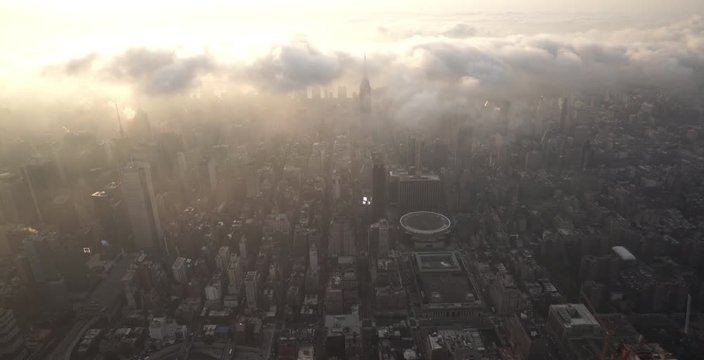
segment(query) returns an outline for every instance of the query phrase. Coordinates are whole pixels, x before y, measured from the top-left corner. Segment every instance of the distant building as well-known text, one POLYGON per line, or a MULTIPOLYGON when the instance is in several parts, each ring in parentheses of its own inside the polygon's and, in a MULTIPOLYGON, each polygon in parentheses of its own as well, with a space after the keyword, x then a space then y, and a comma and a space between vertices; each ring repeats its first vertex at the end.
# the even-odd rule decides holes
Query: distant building
POLYGON ((174 280, 179 283, 184 284, 188 282, 187 259, 183 257, 179 257, 173 262, 172 269, 174 280))
POLYGON ((366 114, 370 113, 372 110, 371 86, 367 75, 366 66, 366 56, 365 54, 364 63, 364 72, 362 80, 359 87, 359 109, 361 113, 366 114))
POLYGON ((477 291, 468 279, 466 271, 456 255, 456 252, 415 252, 415 264, 414 269, 419 282, 420 307, 418 316, 424 319, 441 320, 461 320, 469 322, 480 322, 479 314, 484 307, 482 302, 477 295, 477 291))
POLYGON ((0 358, 5 360, 22 360, 28 358, 29 352, 25 346, 24 337, 16 323, 12 310, 0 309, 0 358))
POLYGON ((318 256, 318 250, 316 244, 311 244, 309 250, 309 267, 308 265, 309 272, 313 273, 317 273, 319 271, 318 256))
POLYGON ((154 248, 159 246, 162 236, 162 229, 157 207, 152 181, 150 167, 148 163, 134 163, 123 170, 121 186, 125 203, 129 217, 132 231, 137 248, 154 248))
POLYGON ((368 237, 369 251, 379 257, 386 257, 390 250, 390 228, 386 219, 381 219, 376 223, 370 225, 368 232, 368 237))
POLYGON ((48 238, 49 234, 35 234, 23 240, 23 245, 25 256, 29 263, 34 281, 38 283, 44 283, 58 278, 58 274, 55 269, 48 238))
POLYGON ((382 218, 386 217, 387 195, 387 171, 381 154, 375 154, 373 157, 372 180, 372 209, 373 221, 376 221, 382 218))
POLYGON ((356 247, 354 234, 350 220, 350 219, 344 216, 336 216, 332 221, 330 225, 328 251, 328 257, 349 256, 356 256, 356 247))
POLYGON ((239 256, 235 254, 231 254, 229 262, 227 269, 228 285, 228 294, 238 294, 240 290, 241 285, 244 279, 244 264, 243 257, 239 256))
POLYGON ((256 271, 250 271, 246 273, 245 280, 245 290, 246 294, 247 305, 250 310, 258 310, 258 302, 260 283, 260 274, 256 271))
POLYGON ((218 270, 218 271, 225 272, 229 264, 230 258, 230 250, 229 246, 221 246, 219 249, 217 254, 215 258, 215 263, 218 270))
POLYGON ((168 319, 165 317, 155 317, 150 321, 149 328, 149 336, 150 338, 163 341, 167 339, 185 339, 187 333, 187 329, 185 325, 178 325, 174 319, 168 319))
POLYGON ((558 342, 564 342, 570 340, 584 338, 597 338, 601 336, 601 326, 597 320, 586 307, 584 304, 558 304, 550 306, 546 325, 546 329, 549 335, 558 342))
POLYGON ((417 175, 413 173, 396 172, 392 172, 390 176, 390 193, 398 202, 398 208, 400 213, 405 213, 415 211, 438 211, 441 205, 444 195, 442 188, 442 184, 439 176, 430 174, 421 175, 417 175))

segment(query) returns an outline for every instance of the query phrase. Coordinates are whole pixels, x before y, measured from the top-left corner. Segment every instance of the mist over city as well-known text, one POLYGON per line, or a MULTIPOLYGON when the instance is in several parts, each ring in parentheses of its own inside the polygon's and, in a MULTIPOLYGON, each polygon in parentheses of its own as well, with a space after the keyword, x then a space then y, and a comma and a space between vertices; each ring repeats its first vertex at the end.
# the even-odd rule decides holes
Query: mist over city
POLYGON ((542 0, 328 1, 124 1, 112 4, 89 1, 0 1, 0 360, 209 360, 588 360, 703 359, 704 348, 704 146, 704 44, 704 3, 693 0, 596 0, 588 2, 542 0))

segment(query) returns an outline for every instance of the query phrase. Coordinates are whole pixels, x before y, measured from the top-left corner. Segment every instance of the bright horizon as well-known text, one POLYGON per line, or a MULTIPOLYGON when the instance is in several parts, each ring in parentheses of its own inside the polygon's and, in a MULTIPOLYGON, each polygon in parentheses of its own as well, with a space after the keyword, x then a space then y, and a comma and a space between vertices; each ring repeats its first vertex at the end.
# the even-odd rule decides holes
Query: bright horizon
MULTIPOLYGON (((402 66, 408 73, 421 70, 427 73, 433 61, 417 50, 419 46, 451 46, 458 54, 489 59, 491 64, 509 67, 511 75, 491 75, 491 81, 516 74, 516 62, 537 54, 533 48, 516 58, 506 48, 505 41, 520 49, 550 40, 573 53, 554 53, 557 65, 580 66, 587 60, 580 51, 597 43, 608 45, 635 61, 655 61, 647 66, 669 67, 682 56, 699 60, 704 54, 704 41, 699 33, 704 2, 685 0, 668 2, 627 0, 614 4, 605 0, 569 3, 547 0, 511 1, 439 1, 430 5, 425 1, 387 1, 380 3, 366 0, 340 4, 323 1, 238 1, 234 3, 210 0, 195 2, 179 1, 124 1, 108 7, 83 0, 65 2, 9 0, 0 5, 0 99, 25 94, 71 94, 89 89, 97 93, 105 91, 126 96, 144 91, 143 76, 171 74, 185 68, 185 77, 177 79, 183 86, 168 90, 168 94, 189 91, 203 83, 231 86, 233 81, 240 87, 259 90, 262 82, 252 78, 252 72, 263 71, 276 78, 287 77, 288 66, 306 66, 307 80, 297 73, 276 90, 300 90, 301 86, 345 84, 354 86, 362 53, 368 53, 376 85, 388 85, 401 75, 389 73, 386 69, 402 66), (131 48, 160 53, 166 67, 155 66, 127 79, 117 77, 105 68, 124 58, 131 48), (280 63, 281 49, 295 49, 293 63, 280 63), (650 59, 667 52, 678 59, 650 59), (681 38, 665 35, 682 31, 681 38), (173 54, 171 59, 165 59, 166 53, 173 54)), ((480 68, 456 74, 464 82, 488 82, 474 75, 480 68)), ((586 71, 602 71, 602 65, 589 66, 586 71)), ((677 77, 689 76, 678 69, 674 69, 677 77)), ((539 51, 545 50, 543 45, 537 45, 539 51)))

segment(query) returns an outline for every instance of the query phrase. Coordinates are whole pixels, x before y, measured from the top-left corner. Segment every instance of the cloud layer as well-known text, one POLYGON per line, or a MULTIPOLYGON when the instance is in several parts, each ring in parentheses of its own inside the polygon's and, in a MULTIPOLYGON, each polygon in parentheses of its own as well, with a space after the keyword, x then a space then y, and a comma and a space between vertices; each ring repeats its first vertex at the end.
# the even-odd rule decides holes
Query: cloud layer
MULTIPOLYGON (((409 99, 428 99, 441 93, 484 91, 491 93, 519 93, 556 92, 618 88, 636 86, 661 87, 682 93, 690 92, 704 85, 704 22, 699 16, 669 25, 646 28, 601 31, 591 30, 566 34, 546 33, 493 36, 482 33, 473 25, 457 22, 431 29, 413 30, 398 28, 378 28, 380 36, 369 56, 369 69, 373 86, 388 86, 392 92, 402 94, 409 99)), ((150 95, 182 93, 197 87, 201 78, 208 75, 229 79, 234 86, 244 85, 265 91, 285 92, 302 90, 310 86, 324 86, 358 81, 362 58, 339 49, 322 49, 305 40, 296 39, 269 47, 267 51, 246 62, 208 54, 183 56, 172 50, 159 50, 137 47, 112 56, 91 54, 67 61, 59 67, 66 76, 95 76, 104 81, 132 84, 135 90, 150 95)))

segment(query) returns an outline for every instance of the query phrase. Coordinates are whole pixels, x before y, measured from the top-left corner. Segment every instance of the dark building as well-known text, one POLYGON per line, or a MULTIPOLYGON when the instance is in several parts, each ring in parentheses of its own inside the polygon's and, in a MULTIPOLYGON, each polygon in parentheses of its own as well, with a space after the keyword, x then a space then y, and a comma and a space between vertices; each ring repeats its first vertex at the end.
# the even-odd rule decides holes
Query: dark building
POLYGON ((372 211, 373 217, 372 221, 376 221, 385 217, 387 202, 387 171, 381 154, 374 154, 373 157, 372 182, 372 211))
POLYGON ((444 195, 442 189, 442 184, 438 176, 430 174, 421 175, 397 173, 390 176, 397 178, 393 181, 395 186, 390 190, 397 191, 397 195, 393 197, 398 198, 399 210, 400 213, 405 213, 417 211, 438 211, 441 205, 444 195))

